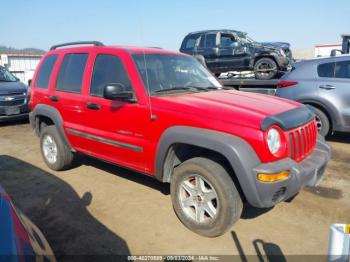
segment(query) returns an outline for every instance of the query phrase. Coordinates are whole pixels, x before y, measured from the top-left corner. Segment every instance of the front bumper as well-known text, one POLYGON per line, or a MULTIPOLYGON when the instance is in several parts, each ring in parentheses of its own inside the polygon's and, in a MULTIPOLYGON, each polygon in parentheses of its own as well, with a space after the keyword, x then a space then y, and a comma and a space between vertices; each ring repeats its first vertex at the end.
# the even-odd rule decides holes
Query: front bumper
POLYGON ((277 62, 280 70, 285 71, 287 71, 291 69, 290 60, 287 56, 279 56, 277 57, 276 58, 277 62))
POLYGON ((30 111, 27 104, 22 104, 24 105, 16 106, 19 110, 19 114, 15 114, 9 115, 6 114, 6 107, 0 107, 0 122, 4 122, 8 121, 13 120, 27 119, 29 115, 29 111, 30 111))
POLYGON ((286 179, 281 181, 268 183, 261 182, 256 179, 255 184, 258 197, 251 205, 258 207, 270 207, 280 202, 290 198, 297 194, 304 186, 317 186, 323 177, 325 172, 326 165, 330 159, 331 153, 330 146, 326 144, 323 137, 319 136, 318 138, 316 147, 311 155, 300 163, 298 163, 289 158, 271 163, 261 164, 254 168, 253 172, 256 178, 258 173, 278 173, 287 170, 289 171, 289 177, 286 179))

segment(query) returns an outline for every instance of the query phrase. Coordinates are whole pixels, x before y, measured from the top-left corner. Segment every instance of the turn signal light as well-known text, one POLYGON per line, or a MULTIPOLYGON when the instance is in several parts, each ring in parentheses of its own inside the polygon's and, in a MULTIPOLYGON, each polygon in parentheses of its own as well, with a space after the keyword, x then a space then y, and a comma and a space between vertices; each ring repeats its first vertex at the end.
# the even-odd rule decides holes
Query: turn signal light
POLYGON ((279 173, 271 174, 261 173, 257 174, 257 179, 262 182, 275 182, 283 180, 288 178, 289 174, 289 171, 283 171, 279 173))
POLYGON ((347 224, 345 228, 345 233, 350 235, 350 224, 347 224))

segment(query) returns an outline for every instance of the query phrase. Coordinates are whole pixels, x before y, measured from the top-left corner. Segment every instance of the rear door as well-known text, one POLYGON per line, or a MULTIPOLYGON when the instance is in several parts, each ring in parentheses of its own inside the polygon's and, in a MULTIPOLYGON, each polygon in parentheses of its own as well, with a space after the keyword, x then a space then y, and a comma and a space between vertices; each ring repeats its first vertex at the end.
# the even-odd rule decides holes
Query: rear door
POLYGON ((204 35, 202 35, 196 50, 197 55, 203 55, 205 58, 207 66, 211 69, 214 69, 218 67, 218 54, 219 50, 218 45, 218 33, 209 33, 204 35))
POLYGON ((350 128, 350 60, 342 60, 344 61, 329 62, 318 65, 318 83, 319 93, 321 97, 329 102, 336 110, 340 114, 340 119, 337 121, 340 126, 350 128))
POLYGON ((146 171, 145 166, 144 148, 146 147, 145 136, 145 128, 149 123, 149 111, 147 106, 138 103, 130 77, 125 66, 125 56, 118 55, 118 51, 98 53, 94 54, 94 61, 91 75, 90 88, 87 89, 86 100, 83 109, 84 114, 83 119, 85 127, 84 132, 75 134, 85 139, 86 152, 94 156, 144 172, 146 171), (103 93, 104 87, 108 84, 118 84, 123 84, 125 91, 130 91, 134 92, 135 101, 108 100, 103 97, 103 93))
POLYGON ((70 130, 84 131, 84 127, 82 119, 84 104, 84 99, 82 95, 82 88, 84 80, 84 73, 88 57, 88 53, 67 53, 62 57, 61 57, 59 69, 57 73, 57 76, 53 90, 50 91, 48 103, 59 111, 63 120, 63 126, 71 144, 75 149, 80 150, 83 146, 84 141, 78 137, 71 134, 70 130))

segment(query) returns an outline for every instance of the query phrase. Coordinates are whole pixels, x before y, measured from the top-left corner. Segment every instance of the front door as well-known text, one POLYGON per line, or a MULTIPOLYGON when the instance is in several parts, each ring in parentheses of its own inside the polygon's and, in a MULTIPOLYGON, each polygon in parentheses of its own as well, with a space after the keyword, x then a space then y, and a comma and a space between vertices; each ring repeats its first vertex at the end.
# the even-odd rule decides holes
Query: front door
POLYGON ((221 33, 220 36, 220 45, 219 54, 220 64, 225 68, 237 69, 238 70, 249 66, 249 62, 250 60, 248 56, 247 47, 246 49, 233 34, 225 33, 221 33))
POLYGON ((92 72, 90 88, 86 97, 86 104, 84 110, 84 115, 85 129, 84 134, 77 134, 85 137, 88 142, 88 146, 87 150, 91 155, 144 172, 146 172, 144 152, 145 144, 144 131, 149 119, 149 112, 146 106, 138 104, 134 93, 135 101, 108 100, 103 97, 104 87, 108 84, 121 84, 125 89, 125 91, 134 91, 129 77, 121 57, 113 54, 104 53, 96 55, 92 72))

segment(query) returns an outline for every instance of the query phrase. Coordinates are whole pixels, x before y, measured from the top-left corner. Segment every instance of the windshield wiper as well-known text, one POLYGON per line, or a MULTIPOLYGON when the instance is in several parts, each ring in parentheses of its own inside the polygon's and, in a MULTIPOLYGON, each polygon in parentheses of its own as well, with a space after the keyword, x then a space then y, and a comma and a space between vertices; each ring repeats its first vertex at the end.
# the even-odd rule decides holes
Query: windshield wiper
POLYGON ((2 79, 0 79, 0 82, 16 82, 14 81, 2 79))
POLYGON ((181 90, 198 91, 205 91, 214 90, 218 90, 218 88, 216 87, 211 86, 207 87, 188 86, 186 87, 178 86, 180 87, 175 87, 163 89, 157 90, 156 89, 155 93, 167 92, 175 90, 181 90))
POLYGON ((220 88, 212 86, 207 86, 209 87, 193 87, 199 90, 205 90, 203 91, 213 90, 217 90, 220 88))
POLYGON ((232 86, 224 86, 223 85, 222 90, 236 90, 238 89, 232 86))
POLYGON ((171 87, 173 88, 160 89, 153 92, 158 93, 159 93, 179 90, 180 91, 185 90, 196 91, 196 89, 192 87, 171 87))

